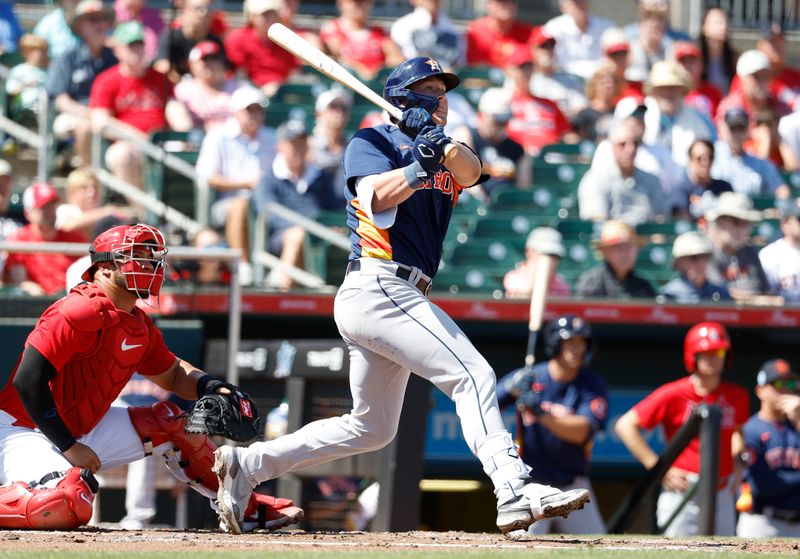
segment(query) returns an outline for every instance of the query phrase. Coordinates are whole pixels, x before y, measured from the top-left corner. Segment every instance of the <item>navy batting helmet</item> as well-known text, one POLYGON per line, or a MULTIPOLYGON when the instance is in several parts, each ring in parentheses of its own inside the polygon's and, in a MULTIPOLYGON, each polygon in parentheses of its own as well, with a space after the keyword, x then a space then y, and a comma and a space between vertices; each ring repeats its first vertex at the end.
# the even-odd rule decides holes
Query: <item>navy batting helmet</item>
POLYGON ((455 74, 443 71, 440 64, 435 59, 428 57, 416 57, 407 60, 395 67, 387 78, 383 94, 384 98, 394 106, 404 109, 415 107, 421 107, 432 114, 438 106, 437 98, 413 92, 409 88, 412 84, 433 76, 440 77, 444 82, 448 92, 460 84, 460 79, 455 74))
POLYGON ((583 319, 571 314, 567 314, 558 317, 548 324, 544 336, 544 352, 547 359, 551 359, 555 357, 559 354, 562 341, 575 337, 582 337, 586 339, 588 344, 587 350, 584 359, 584 364, 588 364, 591 358, 591 354, 593 349, 593 342, 591 329, 588 323, 583 319))

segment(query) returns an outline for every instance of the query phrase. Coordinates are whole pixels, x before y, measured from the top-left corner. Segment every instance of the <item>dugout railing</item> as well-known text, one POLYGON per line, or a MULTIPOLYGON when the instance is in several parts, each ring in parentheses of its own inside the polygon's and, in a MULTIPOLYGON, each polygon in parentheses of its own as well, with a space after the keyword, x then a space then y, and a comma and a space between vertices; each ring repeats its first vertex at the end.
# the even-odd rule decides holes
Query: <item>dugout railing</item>
POLYGON ((666 447, 655 465, 626 497, 608 522, 608 533, 624 533, 629 529, 644 504, 652 499, 664 476, 675 460, 693 439, 699 436, 700 448, 700 474, 698 480, 687 489, 682 500, 664 524, 656 527, 657 533, 664 533, 683 508, 697 492, 699 502, 698 535, 715 535, 716 499, 718 484, 719 444, 722 414, 721 410, 716 405, 702 404, 694 408, 689 418, 666 447))

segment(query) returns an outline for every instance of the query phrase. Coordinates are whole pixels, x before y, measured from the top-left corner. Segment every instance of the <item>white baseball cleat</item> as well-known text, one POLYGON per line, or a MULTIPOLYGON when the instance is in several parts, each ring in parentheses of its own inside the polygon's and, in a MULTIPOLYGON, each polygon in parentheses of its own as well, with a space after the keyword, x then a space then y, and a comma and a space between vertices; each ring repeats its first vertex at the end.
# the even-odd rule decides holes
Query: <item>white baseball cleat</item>
POLYGON ((238 459, 234 448, 229 446, 223 446, 215 450, 215 460, 212 470, 217 476, 219 485, 217 496, 218 513, 222 529, 235 534, 243 534, 243 528, 244 514, 250 499, 253 489, 249 482, 242 473, 238 459))
POLYGON ((559 516, 566 517, 572 512, 583 508, 590 498, 590 492, 585 489, 574 489, 565 491, 546 485, 537 484, 532 482, 525 485, 520 496, 515 500, 498 506, 497 526, 503 534, 518 530, 525 530, 537 520, 559 516))

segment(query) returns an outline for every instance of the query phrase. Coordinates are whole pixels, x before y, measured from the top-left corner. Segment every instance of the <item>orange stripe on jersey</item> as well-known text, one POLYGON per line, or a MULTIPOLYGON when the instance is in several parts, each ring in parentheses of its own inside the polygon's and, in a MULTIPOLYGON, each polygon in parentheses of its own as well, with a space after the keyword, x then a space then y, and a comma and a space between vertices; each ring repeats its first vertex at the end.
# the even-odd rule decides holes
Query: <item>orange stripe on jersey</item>
POLYGON ((378 228, 370 219, 360 206, 357 197, 350 202, 355 210, 356 217, 358 221, 356 232, 360 239, 358 244, 361 248, 361 257, 368 257, 392 260, 392 248, 389 239, 389 234, 388 230, 378 228))

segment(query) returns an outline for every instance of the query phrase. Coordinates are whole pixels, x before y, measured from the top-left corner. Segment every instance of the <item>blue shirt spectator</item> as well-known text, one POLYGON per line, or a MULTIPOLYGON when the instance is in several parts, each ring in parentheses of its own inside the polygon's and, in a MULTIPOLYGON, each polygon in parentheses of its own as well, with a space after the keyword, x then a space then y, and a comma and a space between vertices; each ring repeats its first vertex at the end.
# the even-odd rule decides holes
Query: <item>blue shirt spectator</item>
POLYGON ((55 60, 66 51, 79 45, 81 40, 73 31, 70 25, 75 8, 78 3, 76 0, 62 0, 59 7, 46 14, 34 27, 33 34, 43 37, 48 41, 49 47, 49 55, 51 60, 55 60))
POLYGON ((24 32, 13 10, 13 4, 4 1, 0 3, 0 53, 11 53, 16 52, 19 40, 24 32))

